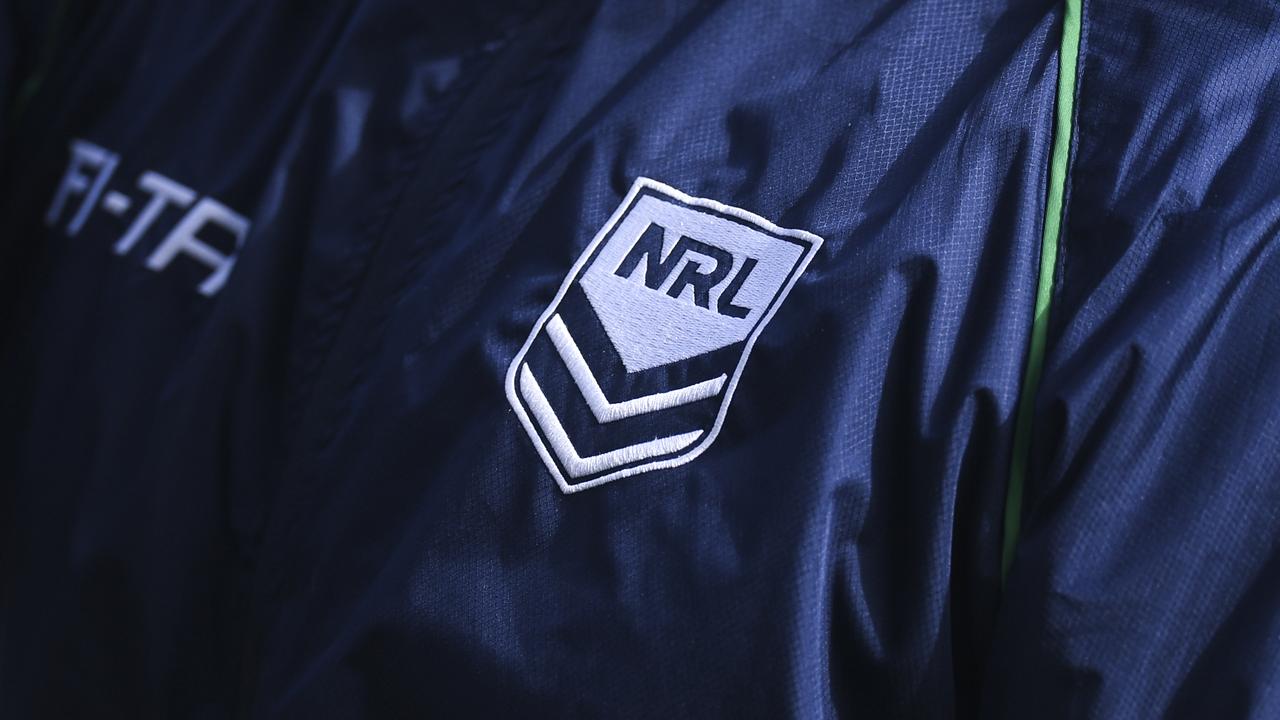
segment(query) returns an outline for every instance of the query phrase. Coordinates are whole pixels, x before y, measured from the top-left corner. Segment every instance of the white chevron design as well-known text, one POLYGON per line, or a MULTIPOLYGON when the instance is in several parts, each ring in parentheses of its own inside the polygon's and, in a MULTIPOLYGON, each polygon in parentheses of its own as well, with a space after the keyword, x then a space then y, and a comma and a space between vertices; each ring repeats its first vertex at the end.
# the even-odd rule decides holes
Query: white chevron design
MULTIPOLYGON (((706 198, 692 197, 653 179, 640 177, 575 261, 507 367, 503 380, 505 396, 538 455, 563 493, 576 493, 624 477, 682 466, 707 451, 725 425, 727 413, 755 343, 824 243, 822 238, 802 230, 782 228, 759 215, 706 198), (603 333, 591 326, 569 325, 566 313, 593 311, 603 333), (572 380, 573 389, 563 383, 563 371, 546 354, 549 341, 572 380), (536 344, 539 361, 550 365, 526 362, 536 344), (538 385, 555 378, 554 388, 538 385), (575 442, 590 454, 582 457, 575 442), (555 391, 549 400, 543 389, 555 391)), ((748 438, 737 437, 738 448, 747 448, 748 438)), ((786 350, 773 348, 781 359, 786 350)))
POLYGON ((580 456, 527 364, 522 365, 520 376, 520 391, 529 408, 568 475, 575 478, 600 472, 623 465, 681 451, 693 444, 703 435, 703 431, 696 431, 660 438, 587 457, 580 456))
POLYGON ((560 315, 556 313, 548 322, 546 326, 549 336, 598 422, 606 423, 642 414, 667 409, 713 397, 719 393, 727 380, 727 375, 723 374, 716 378, 673 390, 658 393, 616 403, 608 400, 560 315))

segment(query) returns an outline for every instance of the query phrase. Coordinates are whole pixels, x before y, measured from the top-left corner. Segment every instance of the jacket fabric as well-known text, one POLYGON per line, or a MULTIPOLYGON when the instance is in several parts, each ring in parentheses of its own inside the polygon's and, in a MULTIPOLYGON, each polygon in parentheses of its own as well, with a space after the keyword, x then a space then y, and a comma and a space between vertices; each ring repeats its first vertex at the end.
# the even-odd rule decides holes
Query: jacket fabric
POLYGON ((867 2, 406 0, 160 2, 66 3, 45 63, 10 41, 0 221, 0 578, 0 715, 7 717, 1275 717, 1280 715, 1280 255, 1280 7, 1265 0, 1010 0, 867 2), (38 89, 15 105, 21 78, 39 75, 38 89))

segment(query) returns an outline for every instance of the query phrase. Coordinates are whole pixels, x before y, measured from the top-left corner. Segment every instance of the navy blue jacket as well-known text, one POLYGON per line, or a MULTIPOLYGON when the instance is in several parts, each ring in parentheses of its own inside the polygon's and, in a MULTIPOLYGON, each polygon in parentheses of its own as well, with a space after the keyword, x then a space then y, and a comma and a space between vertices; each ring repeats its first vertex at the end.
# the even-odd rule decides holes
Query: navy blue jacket
POLYGON ((62 3, 60 14, 0 1, 0 65, 5 137, 0 172, 0 717, 703 717, 1280 718, 1280 6, 1267 0, 665 1, 390 0, 161 2, 62 3))

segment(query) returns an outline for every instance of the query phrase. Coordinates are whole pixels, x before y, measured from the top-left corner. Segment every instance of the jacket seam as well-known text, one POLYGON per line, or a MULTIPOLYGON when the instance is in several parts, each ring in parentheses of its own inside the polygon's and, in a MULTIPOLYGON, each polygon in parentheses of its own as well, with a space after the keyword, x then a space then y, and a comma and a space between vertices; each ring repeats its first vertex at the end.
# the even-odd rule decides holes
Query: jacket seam
POLYGON ((1010 468, 1005 500, 1001 557, 1001 583, 1005 583, 1015 555, 1020 532, 1028 462, 1033 434, 1036 402, 1045 360, 1050 309, 1056 287, 1055 278, 1066 212, 1066 197, 1075 128, 1075 113, 1080 65, 1079 59, 1083 22, 1083 0, 1065 0, 1059 49, 1059 69, 1055 101, 1054 126, 1034 309, 1026 359, 1017 406, 1010 468))

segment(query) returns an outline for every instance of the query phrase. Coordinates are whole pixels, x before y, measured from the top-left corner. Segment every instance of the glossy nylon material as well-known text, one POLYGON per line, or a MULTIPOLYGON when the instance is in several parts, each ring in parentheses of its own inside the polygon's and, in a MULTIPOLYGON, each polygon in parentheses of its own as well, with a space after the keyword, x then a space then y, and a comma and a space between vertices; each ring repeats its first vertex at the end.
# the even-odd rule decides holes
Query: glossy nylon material
POLYGON ((1085 5, 1076 141, 1061 262, 1027 479, 1023 530, 1003 600, 987 687, 992 710, 1001 716, 1280 718, 1280 453, 1276 452, 1280 411, 1277 316, 1280 298, 1280 9, 1273 2, 1088 1, 1085 5))
POLYGON ((1002 580, 1007 577, 1015 552, 1020 531, 1026 468, 1034 419, 1035 402, 1043 366, 1051 302, 1053 293, 1074 124, 1075 103, 1079 48, 1082 29, 1081 0, 1067 0, 1064 5, 1060 47, 1053 147, 1048 182, 1048 192, 1030 347, 1022 384, 1013 443, 1013 455, 1005 506, 1001 567, 1002 580))
POLYGON ((583 3, 434 6, 391 0, 308 8, 258 2, 82 8, 88 27, 32 100, 6 186, 5 239, 18 238, 26 290, 4 348, 3 458, 9 526, 4 562, 2 714, 313 717, 473 715, 672 717, 962 714, 975 709, 998 582, 1000 518, 1018 381, 1032 307, 1052 124, 1056 7, 1052 2, 720 3, 583 3), (556 487, 503 397, 503 372, 569 268, 639 175, 823 236, 827 242, 756 344, 717 442, 693 463, 566 496, 556 487), (75 136, 121 154, 113 188, 129 192, 142 170, 160 171, 251 215, 255 225, 229 283, 212 302, 193 294, 190 275, 150 272, 137 259, 158 241, 159 229, 123 258, 110 252, 118 221, 98 212, 73 239, 41 222, 75 136))
POLYGON ((5 520, 0 597, 0 716, 256 717, 521 716, 529 717, 1144 716, 1147 705, 1195 717, 1214 698, 1239 698, 1213 717, 1265 716, 1274 663, 1271 558, 1273 492, 1270 345, 1271 268, 1275 191, 1274 14, 1267 4, 1089 3, 1082 41, 1078 156, 1067 191, 1062 262, 1028 462, 1024 533, 997 612, 1005 488, 1046 215, 1062 10, 1056 2, 524 2, 242 2, 79 4, 70 14, 83 28, 31 100, 3 165, 4 333, 0 338, 0 462, 5 520), (756 344, 717 443, 693 463, 565 496, 554 484, 503 398, 504 370, 575 260, 639 175, 826 238, 821 251, 756 344), (190 274, 153 272, 110 249, 121 228, 99 213, 72 239, 42 223, 74 136, 121 154, 115 187, 126 192, 145 169, 165 173, 250 214, 254 227, 227 287, 211 302, 193 293, 190 274), (1187 578, 1188 566, 1211 578, 1210 590, 1187 578))

